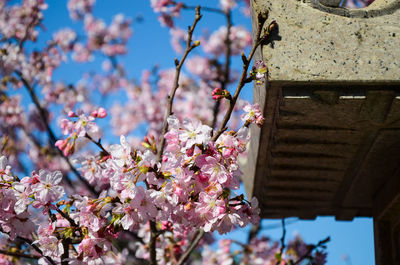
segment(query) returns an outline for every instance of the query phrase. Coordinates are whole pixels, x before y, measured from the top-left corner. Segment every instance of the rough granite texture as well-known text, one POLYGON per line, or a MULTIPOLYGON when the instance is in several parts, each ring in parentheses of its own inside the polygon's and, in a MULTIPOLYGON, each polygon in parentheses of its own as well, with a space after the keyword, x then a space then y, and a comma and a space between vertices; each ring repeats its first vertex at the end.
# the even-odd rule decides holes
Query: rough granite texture
POLYGON ((325 6, 317 0, 288 0, 284 1, 268 0, 252 0, 253 12, 268 9, 270 13, 269 18, 278 21, 280 40, 276 40, 273 45, 263 46, 262 50, 264 59, 269 67, 271 81, 400 81, 400 0, 377 0, 367 8, 353 10, 325 6))

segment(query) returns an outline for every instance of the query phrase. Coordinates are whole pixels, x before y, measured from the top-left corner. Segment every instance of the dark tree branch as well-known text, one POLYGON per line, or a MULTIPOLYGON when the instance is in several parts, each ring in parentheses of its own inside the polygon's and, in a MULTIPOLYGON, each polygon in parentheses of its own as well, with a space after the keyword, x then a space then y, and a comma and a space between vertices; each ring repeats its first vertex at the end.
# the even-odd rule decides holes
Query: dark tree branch
POLYGON ((284 250, 286 246, 285 245, 286 228, 285 224, 285 220, 286 219, 282 218, 282 235, 280 241, 281 245, 280 249, 279 256, 280 257, 278 261, 277 259, 276 265, 279 265, 281 262, 281 258, 284 250))
POLYGON ((182 265, 187 261, 191 254, 197 246, 204 235, 205 234, 204 230, 200 229, 195 233, 194 238, 191 245, 188 248, 182 255, 179 260, 177 264, 178 265, 182 265))
MULTIPOLYGON (((43 253, 40 249, 40 248, 35 245, 31 240, 23 237, 17 236, 17 240, 18 239, 26 243, 30 246, 36 251, 40 254, 40 255, 48 260, 50 264, 55 265, 56 265, 56 264, 52 258, 47 256, 43 255, 43 253)), ((1 232, 5 233, 2 231, 1 231, 1 232)))
POLYGON ((108 156, 111 154, 103 147, 101 143, 101 139, 100 139, 97 141, 94 140, 90 135, 86 133, 85 136, 85 138, 89 139, 92 142, 98 146, 103 152, 105 154, 108 156))
POLYGON ((46 128, 47 132, 50 142, 51 148, 57 151, 57 152, 67 163, 71 170, 86 187, 87 189, 95 195, 98 196, 99 194, 94 188, 79 172, 72 164, 69 158, 63 154, 63 152, 54 145, 57 140, 54 133, 51 128, 47 119, 47 112, 41 105, 32 87, 28 82, 23 76, 22 73, 17 71, 16 73, 20 78, 25 87, 28 91, 32 100, 39 112, 40 117, 46 128))
POLYGON ((150 221, 150 228, 151 232, 149 245, 150 259, 150 265, 157 265, 156 254, 156 243, 158 235, 159 235, 157 230, 155 221, 150 221))
POLYGON ((304 259, 309 258, 310 258, 311 253, 318 248, 326 246, 324 245, 330 241, 330 237, 328 235, 328 237, 324 239, 319 241, 317 244, 318 245, 311 245, 309 249, 306 254, 301 257, 295 262, 291 265, 299 265, 304 259))

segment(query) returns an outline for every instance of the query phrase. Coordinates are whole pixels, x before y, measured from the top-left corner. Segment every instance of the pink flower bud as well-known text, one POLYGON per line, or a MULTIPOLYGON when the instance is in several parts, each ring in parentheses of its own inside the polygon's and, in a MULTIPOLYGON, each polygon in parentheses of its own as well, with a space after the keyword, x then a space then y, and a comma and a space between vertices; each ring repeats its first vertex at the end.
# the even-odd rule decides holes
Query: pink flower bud
POLYGON ((216 88, 212 91, 212 98, 215 100, 219 100, 223 98, 227 98, 229 99, 231 97, 229 92, 226 89, 216 88))
POLYGON ((107 116, 107 113, 105 109, 103 108, 99 108, 99 109, 92 112, 91 112, 90 116, 94 117, 95 118, 103 118, 107 116))
POLYGON ((56 141, 55 146, 59 148, 60 150, 64 150, 67 144, 68 144, 68 140, 66 139, 64 140, 58 140, 56 141))
POLYGON ((101 108, 98 109, 98 112, 97 117, 100 118, 105 118, 107 115, 107 113, 105 109, 101 107, 101 108))
POLYGON ((93 116, 91 117, 97 118, 98 116, 98 112, 96 109, 95 111, 91 112, 90 116, 93 116))
POLYGON ((69 111, 68 113, 68 117, 77 117, 76 113, 72 111, 69 111))

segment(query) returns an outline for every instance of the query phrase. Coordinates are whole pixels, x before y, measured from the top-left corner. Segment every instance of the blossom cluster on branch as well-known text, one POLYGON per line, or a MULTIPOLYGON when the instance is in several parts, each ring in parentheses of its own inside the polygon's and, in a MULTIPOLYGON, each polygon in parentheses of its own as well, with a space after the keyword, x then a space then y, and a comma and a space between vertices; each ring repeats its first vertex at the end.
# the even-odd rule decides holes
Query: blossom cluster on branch
POLYGON ((0 264, 200 264, 300 264, 305 261, 320 265, 325 263, 324 241, 316 245, 310 245, 297 238, 286 247, 266 238, 252 237, 239 253, 229 248, 234 241, 220 241, 218 250, 213 250, 213 231, 225 234, 236 228, 260 224, 260 211, 256 197, 247 199, 240 191, 240 181, 244 176, 240 169, 240 159, 246 156, 250 126, 263 126, 264 117, 260 106, 239 99, 242 88, 253 81, 260 86, 268 80, 268 70, 264 61, 256 61, 249 72, 255 50, 262 44, 266 44, 276 25, 275 20, 267 24, 268 13, 259 15, 257 32, 253 37, 245 26, 233 25, 232 18, 233 10, 240 7, 248 15, 250 1, 220 0, 215 7, 191 7, 182 2, 167 0, 151 0, 149 4, 159 16, 161 24, 169 27, 172 46, 181 57, 175 60, 175 68, 144 70, 140 81, 136 81, 119 61, 120 56, 126 54, 133 21, 121 14, 116 15, 109 25, 94 15, 95 0, 69 0, 67 6, 71 19, 82 24, 83 35, 67 27, 53 33, 50 39, 39 42, 45 11, 53 2, 41 0, 23 0, 0 2, 0 264), (60 70, 66 61, 78 64, 87 63, 99 57, 104 58, 103 71, 86 73, 79 82, 55 80, 53 72, 60 70), (218 13, 226 19, 226 24, 209 33, 197 37, 196 27, 203 15, 201 11, 218 13), (194 11, 194 22, 185 30, 179 29, 175 20, 181 13, 194 11), (124 93, 127 100, 110 105, 96 99, 111 97, 117 93, 124 93), (119 143, 104 143, 102 136, 112 130, 120 138, 119 143), (244 68, 234 70, 230 62, 234 56, 241 57, 244 68), (139 137, 132 137, 133 132, 145 130, 139 137), (193 56, 191 52, 196 49, 202 51, 193 56))

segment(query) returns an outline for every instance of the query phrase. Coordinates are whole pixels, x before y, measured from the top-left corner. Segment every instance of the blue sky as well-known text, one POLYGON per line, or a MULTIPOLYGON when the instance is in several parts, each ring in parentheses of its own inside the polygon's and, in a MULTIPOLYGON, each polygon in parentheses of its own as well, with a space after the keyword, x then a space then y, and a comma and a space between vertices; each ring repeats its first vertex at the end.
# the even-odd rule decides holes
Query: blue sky
MULTIPOLYGON (((95 15, 109 22, 114 14, 121 13, 133 18, 139 15, 145 19, 140 23, 135 22, 133 26, 134 32, 133 36, 129 43, 129 53, 120 60, 125 66, 130 76, 139 78, 143 69, 151 69, 155 64, 159 64, 161 69, 173 67, 173 60, 176 55, 170 46, 168 29, 160 26, 156 16, 151 10, 149 0, 98 0, 94 10, 95 15)), ((328 245, 328 265, 342 264, 365 265, 374 265, 374 260, 372 218, 362 218, 356 219, 352 222, 335 222, 333 217, 321 217, 314 221, 301 221, 290 219, 291 224, 287 225, 287 239, 291 238, 295 233, 301 234, 308 243, 315 243, 327 236, 331 236, 331 241, 328 245), (349 257, 347 262, 342 260, 343 254, 349 257)), ((40 35, 47 40, 55 30, 70 27, 81 32, 82 22, 74 22, 69 19, 65 0, 49 1, 49 8, 45 13, 45 18, 43 22, 47 30, 40 35)), ((83 72, 91 70, 98 71, 103 58, 92 63, 84 64, 78 64, 71 62, 65 64, 53 74, 56 80, 77 81, 83 72)), ((224 19, 220 15, 203 12, 204 16, 198 27, 199 33, 206 28, 212 28, 224 23, 224 19)), ((192 22, 193 16, 193 11, 184 11, 181 19, 178 20, 178 25, 184 28, 192 22)), ((234 24, 243 24, 250 28, 250 18, 243 17, 239 12, 235 12, 233 18, 234 24)), ((281 227, 265 229, 261 232, 275 239, 279 239, 281 235, 281 227)), ((240 240, 247 237, 246 230, 239 230, 228 236, 240 240)), ((201 3, 207 6, 215 5, 216 0, 203 0, 201 1, 185 1, 189 4, 201 3)), ((262 226, 266 228, 280 224, 280 220, 264 220, 262 226)), ((252 86, 244 88, 244 99, 252 100, 252 86)), ((241 63, 236 59, 233 64, 239 69, 241 63)), ((112 139, 108 142, 117 141, 117 139, 112 139)))

